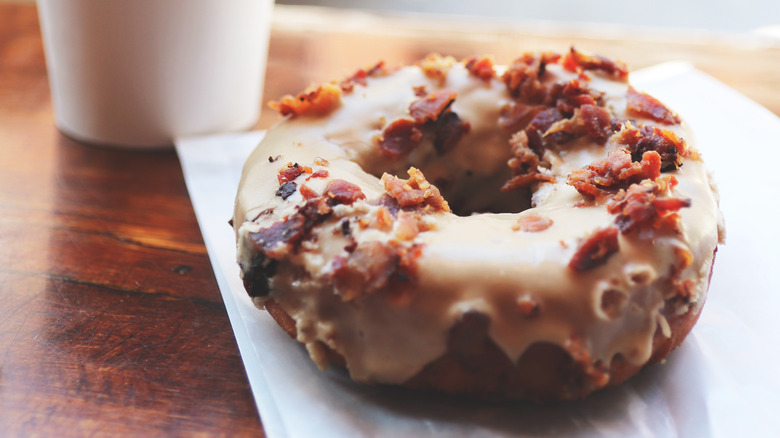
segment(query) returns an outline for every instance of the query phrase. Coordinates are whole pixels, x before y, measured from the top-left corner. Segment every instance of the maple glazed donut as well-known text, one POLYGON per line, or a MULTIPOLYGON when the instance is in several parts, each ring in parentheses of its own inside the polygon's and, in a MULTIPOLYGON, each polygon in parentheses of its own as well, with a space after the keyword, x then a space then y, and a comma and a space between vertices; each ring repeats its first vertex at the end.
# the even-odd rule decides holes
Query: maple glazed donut
POLYGON ((288 117, 271 129, 245 164, 233 218, 238 244, 238 259, 247 291, 257 306, 266 309, 286 332, 305 345, 312 359, 323 369, 332 363, 346 368, 354 381, 390 384, 493 399, 572 399, 623 381, 648 364, 659 361, 683 340, 697 319, 706 297, 716 248, 724 232, 717 194, 685 123, 658 100, 630 86, 625 65, 572 49, 568 54, 525 54, 506 67, 495 66, 488 57, 460 61, 434 55, 411 66, 389 68, 380 63, 343 81, 313 87, 271 105, 288 117))

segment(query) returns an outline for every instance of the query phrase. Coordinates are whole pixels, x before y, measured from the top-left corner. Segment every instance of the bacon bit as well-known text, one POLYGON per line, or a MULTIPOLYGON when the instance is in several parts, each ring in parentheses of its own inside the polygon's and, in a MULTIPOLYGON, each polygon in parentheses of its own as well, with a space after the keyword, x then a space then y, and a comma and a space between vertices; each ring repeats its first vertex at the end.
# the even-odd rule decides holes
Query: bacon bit
POLYGON ((528 105, 518 102, 512 101, 502 107, 498 121, 499 126, 504 129, 511 132, 515 132, 525 127, 538 113, 544 109, 544 106, 534 105, 528 105))
POLYGON ((254 244, 256 249, 271 258, 278 258, 284 251, 286 247, 296 247, 302 240, 306 231, 305 225, 306 221, 305 216, 298 214, 293 214, 285 220, 276 222, 269 227, 249 234, 250 241, 254 244))
POLYGON ((359 186, 344 180, 338 179, 334 179, 329 182, 325 188, 323 195, 328 199, 328 205, 332 206, 339 204, 352 205, 355 201, 366 198, 359 186))
POLYGON ((557 62, 561 55, 550 53, 536 54, 526 53, 514 61, 512 65, 507 68, 501 79, 505 84, 509 93, 513 96, 530 102, 539 103, 544 103, 550 100, 549 96, 552 88, 542 86, 540 79, 545 73, 547 64, 557 62))
POLYGON ((680 118, 665 106, 665 105, 655 98, 643 92, 639 92, 630 85, 627 92, 627 103, 626 107, 629 112, 644 117, 650 118, 658 122, 669 125, 680 124, 680 118))
POLYGON ((398 202, 401 207, 414 207, 421 206, 426 213, 445 212, 449 213, 451 211, 447 202, 441 195, 439 190, 427 181, 421 171, 411 166, 408 171, 410 178, 406 181, 386 173, 381 178, 387 193, 398 202))
POLYGON ((520 216, 517 221, 512 227, 513 231, 536 232, 544 231, 554 224, 552 219, 536 214, 525 214, 527 215, 520 216))
POLYGON ((632 184, 627 191, 621 190, 607 205, 607 212, 617 215, 615 223, 622 234, 628 234, 639 230, 639 238, 652 237, 652 230, 666 230, 676 232, 680 232, 680 215, 676 212, 682 208, 690 207, 691 203, 690 199, 675 198, 670 196, 671 189, 677 184, 676 179, 670 175, 653 181, 645 181, 641 184, 632 184))
POLYGON ((410 116, 419 124, 424 124, 425 122, 432 121, 434 122, 447 110, 457 97, 457 93, 447 90, 443 90, 431 93, 425 97, 412 102, 409 108, 410 116))
POLYGON ((564 133, 557 133, 546 136, 544 135, 550 128, 555 123, 564 118, 560 111, 556 108, 548 108, 536 114, 525 130, 528 140, 529 147, 540 156, 543 155, 544 148, 556 144, 562 143, 571 139, 571 135, 564 133))
POLYGON ((367 70, 361 69, 350 77, 344 80, 339 84, 342 91, 346 93, 351 93, 353 90, 355 85, 367 86, 367 78, 370 77, 376 76, 380 73, 385 74, 384 61, 380 61, 372 67, 367 70))
POLYGON ((279 187, 274 195, 281 197, 284 201, 285 200, 297 191, 297 183, 290 181, 286 182, 279 187))
POLYGON ((282 155, 278 155, 274 157, 270 156, 269 155, 268 160, 271 164, 272 163, 276 161, 282 157, 282 155))
POLYGON ((407 247, 398 247, 397 252, 400 259, 398 268, 395 274, 391 279, 390 287, 388 290, 388 298, 390 303, 396 307, 405 307, 409 305, 414 295, 414 289, 407 286, 407 284, 415 280, 417 272, 417 263, 422 254, 422 244, 414 244, 407 247))
POLYGON ((419 141, 422 137, 422 133, 415 122, 413 120, 401 118, 393 122, 384 129, 378 143, 379 149, 382 154, 391 158, 398 158, 406 155, 418 146, 419 141))
POLYGON ((420 97, 424 97, 428 95, 428 94, 424 85, 420 85, 422 86, 414 86, 413 89, 415 96, 420 97))
POLYGON ((511 138, 509 142, 513 156, 507 163, 514 175, 513 177, 502 186, 501 191, 506 192, 526 187, 538 182, 545 181, 554 181, 554 176, 543 172, 539 169, 549 166, 549 164, 541 161, 538 155, 527 145, 529 144, 527 131, 520 131, 511 138))
POLYGON ((447 112, 438 119, 434 126, 434 138, 433 145, 438 154, 443 154, 455 148, 457 144, 461 139, 463 135, 467 134, 471 127, 469 122, 462 122, 458 115, 453 112, 447 112))
POLYGON ((390 211, 385 207, 380 207, 377 211, 375 216, 371 219, 368 225, 370 228, 377 229, 383 231, 388 231, 392 229, 393 225, 393 217, 390 211))
MULTIPOLYGON (((307 238, 312 228, 326 219, 331 215, 332 209, 325 203, 323 198, 318 198, 309 201, 295 212, 281 221, 276 222, 267 228, 262 229, 248 234, 249 240, 253 243, 258 255, 255 261, 266 267, 268 266, 269 261, 281 259, 291 252, 297 251, 302 241, 307 238)), ((262 284, 258 285, 252 284, 254 280, 249 280, 245 285, 249 291, 251 288, 262 287, 262 284)), ((257 278, 259 274, 250 274, 250 278, 257 278)), ((253 262, 253 267, 250 271, 254 270, 255 262, 253 262)))
POLYGON ((308 114, 325 114, 333 110, 340 104, 341 98, 341 88, 333 84, 325 84, 315 87, 309 87, 302 93, 297 96, 287 95, 282 97, 280 101, 273 101, 269 102, 269 107, 280 112, 282 116, 292 115, 297 116, 308 114))
POLYGON ((526 294, 522 296, 517 299, 517 306, 523 316, 528 319, 536 317, 539 315, 540 307, 538 303, 530 296, 526 294))
POLYGON ((585 105, 591 105, 596 106, 602 100, 603 94, 584 86, 579 80, 573 79, 561 87, 560 97, 558 97, 555 105, 558 109, 562 113, 568 116, 574 113, 575 109, 585 105))
POLYGON ((400 262, 400 258, 395 248, 389 244, 384 244, 380 242, 367 242, 358 245, 356 249, 347 257, 339 256, 335 257, 332 263, 333 272, 332 279, 336 293, 340 295, 343 301, 351 301, 363 295, 371 294, 387 286, 391 277, 396 271, 400 262))
POLYGON ((542 173, 530 173, 528 174, 518 175, 513 177, 502 186, 500 190, 503 192, 507 192, 522 188, 528 187, 536 183, 543 182, 554 182, 555 180, 554 176, 542 173))
POLYGON ((450 69, 458 62, 452 57, 448 56, 444 57, 435 53, 431 53, 423 60, 417 63, 418 65, 427 77, 441 82, 445 81, 450 69))
POLYGON ((464 63, 465 67, 470 73, 472 75, 486 82, 489 82, 496 77, 493 60, 489 57, 483 57, 479 59, 473 57, 465 60, 464 63))
POLYGON ((654 180, 660 176, 661 160, 657 152, 649 151, 643 154, 641 162, 632 162, 630 154, 624 149, 620 149, 609 154, 606 158, 592 162, 587 167, 573 171, 568 176, 567 183, 572 186, 586 198, 599 200, 603 197, 629 187, 630 185, 646 179, 654 180))
POLYGON ((580 73, 584 70, 594 70, 602 72, 608 76, 625 82, 628 78, 628 70, 625 64, 619 61, 613 61, 603 56, 588 54, 578 51, 572 46, 570 50, 563 62, 564 67, 576 73, 580 73))
POLYGON ((602 144, 613 133, 612 128, 612 119, 609 113, 603 108, 591 105, 583 105, 579 110, 578 115, 582 120, 589 136, 602 144))
POLYGON ((401 209, 401 207, 397 200, 390 196, 389 194, 385 193, 377 200, 370 204, 375 205, 381 206, 386 208, 394 218, 401 209))
POLYGON ((633 127, 630 123, 626 123, 620 131, 609 139, 610 148, 626 147, 631 154, 632 160, 637 161, 648 151, 654 151, 659 154, 662 162, 661 168, 662 172, 678 169, 682 164, 682 157, 686 152, 686 144, 673 131, 663 128, 648 126, 637 128, 633 127))
POLYGON ((439 155, 447 152, 455 147, 464 134, 468 133, 470 129, 470 123, 462 122, 457 115, 448 109, 457 96, 454 92, 443 90, 432 93, 411 103, 409 109, 410 115, 414 120, 404 118, 396 120, 384 129, 382 135, 378 140, 379 151, 389 157, 396 158, 406 155, 417 147, 423 136, 423 130, 433 134, 433 144, 439 155))
POLYGON ((508 90, 513 96, 527 100, 544 102, 544 90, 539 80, 545 73, 547 64, 557 62, 561 55, 550 53, 536 54, 526 53, 512 63, 502 76, 502 79, 506 85, 508 90))
POLYGON ((313 163, 316 165, 327 167, 330 164, 328 160, 325 159, 318 156, 314 158, 313 163))
POLYGON ((407 240, 412 240, 419 234, 420 230, 417 223, 422 219, 419 215, 401 210, 398 215, 396 223, 395 236, 402 241, 407 240))
POLYGON ((311 199, 321 196, 317 192, 312 189, 305 184, 304 184, 300 187, 299 191, 304 199, 311 199))
POLYGON ((612 134, 612 120, 608 111, 603 108, 594 105, 588 104, 576 109, 571 119, 564 119, 554 123, 543 135, 543 139, 559 133, 564 133, 573 138, 587 135, 602 145, 612 134))
POLYGON ((304 173, 305 169, 297 163, 288 163, 287 166, 279 170, 278 175, 278 180, 280 185, 290 181, 294 180, 304 173))
POLYGON ((322 169, 315 172, 311 173, 311 175, 306 179, 307 181, 312 178, 325 178, 329 176, 329 172, 326 170, 322 169))
POLYGON ((582 243, 573 256, 568 265, 569 268, 577 272, 581 272, 595 268, 606 263, 608 258, 613 254, 617 252, 619 248, 618 237, 618 229, 614 227, 608 227, 595 232, 582 243))
POLYGON ((409 288, 402 285, 414 279, 417 269, 417 261, 422 253, 420 245, 402 246, 394 242, 384 243, 374 241, 360 244, 347 257, 341 256, 335 257, 332 263, 332 272, 331 277, 336 291, 344 301, 350 301, 382 290, 389 294, 390 302, 397 306, 407 305, 411 299, 409 288))

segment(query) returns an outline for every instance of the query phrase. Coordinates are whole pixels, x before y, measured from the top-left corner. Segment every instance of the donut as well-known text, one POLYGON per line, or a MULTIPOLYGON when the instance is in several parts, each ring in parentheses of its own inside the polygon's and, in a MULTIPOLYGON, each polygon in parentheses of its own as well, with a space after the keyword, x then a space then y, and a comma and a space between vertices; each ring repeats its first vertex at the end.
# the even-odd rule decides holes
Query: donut
POLYGON ((297 96, 286 96, 269 105, 285 117, 267 133, 245 164, 236 199, 233 223, 237 241, 237 256, 246 290, 256 306, 269 312, 282 329, 304 346, 321 370, 331 365, 344 368, 355 382, 386 384, 493 400, 581 399, 593 391, 623 382, 649 364, 660 361, 680 344, 697 320, 705 300, 717 247, 725 233, 716 190, 686 123, 663 103, 630 85, 625 64, 571 48, 567 53, 525 53, 507 66, 495 65, 490 56, 456 60, 434 54, 412 65, 392 68, 380 62, 343 80, 309 87, 297 96))

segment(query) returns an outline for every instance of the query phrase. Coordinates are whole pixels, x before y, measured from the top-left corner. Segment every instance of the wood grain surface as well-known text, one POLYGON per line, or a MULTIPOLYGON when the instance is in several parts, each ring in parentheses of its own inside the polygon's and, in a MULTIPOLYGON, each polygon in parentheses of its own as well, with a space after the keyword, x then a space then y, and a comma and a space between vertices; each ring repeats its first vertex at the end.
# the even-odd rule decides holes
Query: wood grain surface
MULTIPOLYGON (((55 128, 35 5, 0 4, 0 423, 2 436, 204 435, 209 436, 261 436, 262 428, 235 342, 173 150, 146 152, 107 149, 80 144, 63 136, 55 128)), ((498 62, 507 62, 524 50, 565 50, 571 45, 623 59, 638 69, 661 61, 685 59, 780 115, 780 48, 760 43, 741 44, 722 37, 643 35, 574 34, 555 29, 517 29, 508 24, 470 23, 308 8, 276 7, 273 25, 265 95, 269 99, 299 91, 311 82, 339 78, 383 58, 390 64, 413 61, 432 51, 461 56, 491 52, 498 62)), ((265 129, 279 118, 265 110, 257 126, 265 129)))
POLYGON ((223 436, 262 435, 262 428, 233 335, 185 187, 178 159, 173 151, 141 152, 106 149, 80 144, 61 135, 54 125, 35 6, 0 5, 0 418, 1 436, 212 435, 223 436))

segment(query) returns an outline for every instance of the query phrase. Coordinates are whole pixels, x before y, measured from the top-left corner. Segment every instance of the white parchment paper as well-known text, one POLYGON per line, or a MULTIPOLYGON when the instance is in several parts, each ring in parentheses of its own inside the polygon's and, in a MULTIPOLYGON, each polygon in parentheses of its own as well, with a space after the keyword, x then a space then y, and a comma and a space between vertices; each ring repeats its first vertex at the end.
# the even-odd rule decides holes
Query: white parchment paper
POLYGON ((270 437, 425 436, 648 436, 713 437, 774 436, 780 432, 780 355, 780 223, 777 205, 780 201, 780 118, 686 63, 671 63, 632 73, 632 84, 666 102, 693 126, 701 153, 718 183, 728 233, 726 245, 719 248, 707 304, 693 333, 664 363, 651 367, 625 384, 595 394, 583 401, 538 406, 530 403, 487 404, 389 387, 372 387, 353 384, 342 371, 318 372, 302 347, 288 338, 266 313, 254 308, 243 288, 235 258, 234 234, 226 222, 232 215, 233 200, 244 160, 263 136, 260 132, 180 139, 176 143, 185 179, 248 375, 266 433, 270 437))

